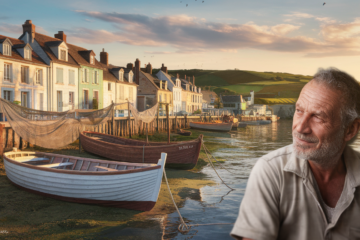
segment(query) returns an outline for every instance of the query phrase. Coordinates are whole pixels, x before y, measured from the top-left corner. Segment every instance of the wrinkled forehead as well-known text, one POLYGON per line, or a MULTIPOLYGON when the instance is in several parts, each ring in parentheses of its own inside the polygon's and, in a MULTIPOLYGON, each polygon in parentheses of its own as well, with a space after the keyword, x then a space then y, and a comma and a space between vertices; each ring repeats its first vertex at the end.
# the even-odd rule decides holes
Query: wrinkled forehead
POLYGON ((342 105, 342 96, 340 91, 332 89, 322 84, 319 84, 313 81, 312 81, 305 85, 301 92, 298 100, 295 106, 302 108, 307 111, 316 113, 317 112, 322 112, 328 115, 339 113, 342 105))

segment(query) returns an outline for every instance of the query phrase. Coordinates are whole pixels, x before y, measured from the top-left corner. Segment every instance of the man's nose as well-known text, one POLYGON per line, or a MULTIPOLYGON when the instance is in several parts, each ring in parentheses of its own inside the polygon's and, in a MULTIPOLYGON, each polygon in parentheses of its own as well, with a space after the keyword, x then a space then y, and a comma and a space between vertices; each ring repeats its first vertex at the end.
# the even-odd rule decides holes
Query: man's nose
POLYGON ((298 133, 303 133, 303 134, 307 133, 311 133, 310 122, 310 118, 312 117, 308 114, 305 114, 303 115, 297 119, 296 126, 296 128, 295 128, 298 133))

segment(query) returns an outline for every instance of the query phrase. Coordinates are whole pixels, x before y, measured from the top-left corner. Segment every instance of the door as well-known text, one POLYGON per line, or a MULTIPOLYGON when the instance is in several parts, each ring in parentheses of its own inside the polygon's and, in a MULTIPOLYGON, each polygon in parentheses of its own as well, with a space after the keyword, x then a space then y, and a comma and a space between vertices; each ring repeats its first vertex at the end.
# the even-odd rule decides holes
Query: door
POLYGON ((26 107, 28 107, 28 92, 21 92, 21 106, 26 107))
POLYGON ((58 112, 62 112, 63 111, 63 107, 62 109, 63 105, 62 96, 62 91, 57 91, 57 110, 58 112))
POLYGON ((74 109, 74 92, 69 92, 69 109, 72 110, 74 109))
POLYGON ((84 100, 83 103, 83 109, 89 109, 89 97, 88 90, 84 90, 83 93, 84 100))

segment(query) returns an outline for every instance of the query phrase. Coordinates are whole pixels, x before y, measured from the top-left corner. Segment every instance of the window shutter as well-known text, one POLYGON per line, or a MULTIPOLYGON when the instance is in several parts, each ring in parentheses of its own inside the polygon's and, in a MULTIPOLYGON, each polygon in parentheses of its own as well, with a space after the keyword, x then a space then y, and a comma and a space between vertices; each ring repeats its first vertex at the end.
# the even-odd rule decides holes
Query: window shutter
POLYGON ((95 74, 94 76, 94 71, 90 71, 92 72, 91 76, 92 82, 93 85, 95 82, 95 78, 94 80, 95 74))
POLYGON ((99 71, 96 72, 97 76, 96 81, 97 79, 96 84, 99 84, 99 71))

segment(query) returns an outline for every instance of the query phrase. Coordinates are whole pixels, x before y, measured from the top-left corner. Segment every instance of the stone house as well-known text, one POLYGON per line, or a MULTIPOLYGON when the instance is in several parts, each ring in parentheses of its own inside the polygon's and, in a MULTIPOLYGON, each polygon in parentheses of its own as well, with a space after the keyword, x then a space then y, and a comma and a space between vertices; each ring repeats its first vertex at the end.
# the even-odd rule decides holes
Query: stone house
POLYGON ((35 53, 30 45, 21 40, 0 35, 0 79, 1 97, 9 101, 19 101, 22 106, 39 110, 48 110, 47 100, 46 102, 47 94, 47 78, 49 70, 49 66, 35 53))
POLYGON ((229 110, 233 112, 235 114, 241 114, 241 106, 244 101, 242 97, 242 95, 220 95, 220 99, 223 104, 223 109, 229 110))
MULTIPOLYGON (((138 95, 138 103, 137 107, 139 111, 143 111, 150 108, 158 102, 159 102, 159 110, 161 115, 164 115, 165 113, 166 104, 169 104, 169 112, 172 113, 173 111, 173 97, 172 93, 168 88, 168 82, 165 80, 161 80, 156 77, 157 76, 152 74, 152 67, 150 63, 142 69, 135 70, 135 79, 139 75, 138 82, 139 80, 138 95), (138 70, 139 74, 136 74, 138 70)), ((135 63, 135 68, 140 67, 140 62, 138 59, 135 63)))

